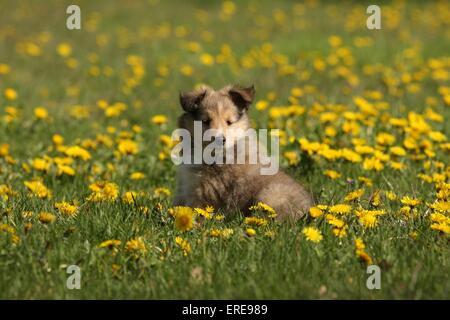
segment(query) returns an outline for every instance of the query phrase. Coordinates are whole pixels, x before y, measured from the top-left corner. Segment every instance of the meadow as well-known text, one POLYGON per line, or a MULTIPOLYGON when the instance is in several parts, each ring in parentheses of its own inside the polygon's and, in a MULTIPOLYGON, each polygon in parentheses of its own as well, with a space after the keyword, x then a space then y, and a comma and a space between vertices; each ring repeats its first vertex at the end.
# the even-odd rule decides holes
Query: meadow
POLYGON ((450 140, 450 3, 446 1, 380 1, 382 30, 366 29, 366 1, 239 1, 76 1, 81 9, 81 30, 66 29, 68 1, 4 1, 0 5, 0 299, 449 299, 450 290, 450 140), (237 212, 222 212, 213 208, 172 208, 176 168, 170 159, 171 137, 181 111, 178 94, 204 83, 217 88, 229 84, 256 85, 256 99, 250 109, 255 128, 280 128, 281 167, 315 194, 316 204, 306 217, 293 224, 277 222, 276 213, 264 204, 255 205, 249 218, 237 212), (368 264, 381 268, 381 289, 369 290, 366 286, 368 264), (81 289, 70 290, 66 284, 70 264, 81 269, 81 289))

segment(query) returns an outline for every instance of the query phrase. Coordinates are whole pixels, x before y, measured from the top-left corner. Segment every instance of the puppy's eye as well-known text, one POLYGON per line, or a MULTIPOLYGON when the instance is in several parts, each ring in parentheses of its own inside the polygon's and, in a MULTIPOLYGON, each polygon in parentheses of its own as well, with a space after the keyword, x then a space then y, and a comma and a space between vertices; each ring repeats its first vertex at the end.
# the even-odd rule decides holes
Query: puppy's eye
POLYGON ((228 126, 232 125, 234 122, 229 120, 228 119, 227 124, 228 126))

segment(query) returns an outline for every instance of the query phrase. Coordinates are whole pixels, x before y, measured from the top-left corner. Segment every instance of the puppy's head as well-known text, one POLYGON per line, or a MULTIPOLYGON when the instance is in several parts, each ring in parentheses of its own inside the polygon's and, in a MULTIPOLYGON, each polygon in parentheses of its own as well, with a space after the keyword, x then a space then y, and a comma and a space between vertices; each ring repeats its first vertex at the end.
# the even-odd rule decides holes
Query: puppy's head
POLYGON ((237 86, 227 86, 217 91, 207 86, 203 86, 193 91, 180 93, 180 104, 184 111, 179 120, 179 127, 187 129, 193 137, 194 131, 194 121, 201 121, 202 130, 202 134, 209 129, 215 129, 214 139, 220 141, 224 144, 238 139, 237 132, 248 130, 249 126, 248 109, 254 99, 255 91, 254 86, 246 88, 237 86))

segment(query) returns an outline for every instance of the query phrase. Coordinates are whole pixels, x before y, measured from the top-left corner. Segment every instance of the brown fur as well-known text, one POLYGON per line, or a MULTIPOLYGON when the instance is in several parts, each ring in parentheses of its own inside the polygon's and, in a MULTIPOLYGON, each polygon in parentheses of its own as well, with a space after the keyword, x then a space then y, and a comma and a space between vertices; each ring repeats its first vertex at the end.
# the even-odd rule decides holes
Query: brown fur
MULTIPOLYGON (((286 174, 280 171, 274 175, 260 175, 261 164, 248 164, 243 164, 205 165, 207 164, 192 165, 182 164, 179 169, 177 194, 174 201, 174 205, 182 205, 194 207, 204 207, 211 205, 226 212, 237 209, 245 213, 251 205, 261 201, 275 209, 280 219, 296 220, 305 214, 312 205, 311 195, 299 184, 286 174)), ((203 120, 203 129, 213 128, 223 132, 227 141, 233 141, 231 137, 227 136, 226 128, 239 128, 245 130, 250 127, 247 111, 253 99, 254 93, 254 88, 244 88, 228 86, 216 91, 206 86, 180 96, 180 101, 185 113, 179 118, 179 127, 193 132, 193 120, 203 120)))

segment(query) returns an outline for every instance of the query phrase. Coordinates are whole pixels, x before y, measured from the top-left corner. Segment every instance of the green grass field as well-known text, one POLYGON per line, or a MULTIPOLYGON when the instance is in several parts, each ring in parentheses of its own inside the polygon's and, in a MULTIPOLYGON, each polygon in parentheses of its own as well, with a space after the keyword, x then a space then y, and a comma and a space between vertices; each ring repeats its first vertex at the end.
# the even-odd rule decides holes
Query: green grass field
POLYGON ((449 299, 450 290, 450 160, 450 3, 446 1, 380 1, 382 30, 366 29, 368 2, 288 1, 77 1, 81 9, 81 30, 66 29, 67 1, 0 1, 0 243, 0 299, 449 299), (255 84, 257 98, 250 111, 256 128, 281 128, 281 167, 312 191, 318 203, 308 216, 294 224, 280 224, 263 210, 254 210, 259 227, 236 212, 215 212, 200 224, 198 214, 193 215, 193 228, 184 232, 177 228, 170 203, 175 192, 175 167, 170 159, 171 135, 181 111, 178 101, 178 93, 203 83, 218 88, 230 83, 255 84), (381 290, 368 290, 366 266, 374 263, 381 268, 381 290), (77 264, 81 271, 81 290, 68 290, 66 267, 77 264))

